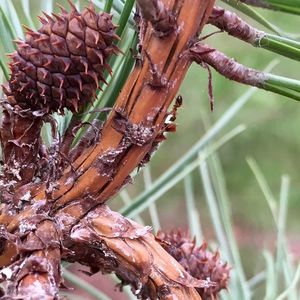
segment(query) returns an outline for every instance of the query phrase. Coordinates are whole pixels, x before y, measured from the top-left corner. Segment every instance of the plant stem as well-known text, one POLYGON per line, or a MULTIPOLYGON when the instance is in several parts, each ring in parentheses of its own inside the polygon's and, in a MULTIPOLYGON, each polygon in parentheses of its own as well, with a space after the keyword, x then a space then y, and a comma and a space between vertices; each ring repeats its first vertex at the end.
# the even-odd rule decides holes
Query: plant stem
POLYGON ((116 33, 121 37, 124 31, 126 25, 131 14, 133 7, 133 6, 135 2, 134 0, 128 0, 126 1, 121 14, 118 24, 119 28, 118 26, 116 33))
POLYGON ((240 11, 257 22, 262 25, 266 28, 279 35, 282 35, 281 31, 279 28, 272 24, 268 21, 261 15, 253 9, 247 5, 237 0, 221 0, 230 6, 240 11))
POLYGON ((113 3, 113 0, 106 0, 105 6, 104 9, 105 12, 110 13, 113 3))
POLYGON ((248 85, 254 86, 269 91, 286 96, 295 100, 300 101, 300 81, 263 72, 247 67, 228 57, 221 52, 199 42, 190 48, 191 54, 194 59, 197 63, 211 66, 222 75, 227 78, 234 81, 248 85))
POLYGON ((251 44, 253 46, 266 49, 273 52, 281 55, 295 60, 300 61, 300 43, 296 41, 278 36, 274 35, 268 34, 253 27, 243 20, 235 13, 224 9, 219 7, 214 7, 213 13, 209 20, 209 23, 228 33, 230 35, 251 44))

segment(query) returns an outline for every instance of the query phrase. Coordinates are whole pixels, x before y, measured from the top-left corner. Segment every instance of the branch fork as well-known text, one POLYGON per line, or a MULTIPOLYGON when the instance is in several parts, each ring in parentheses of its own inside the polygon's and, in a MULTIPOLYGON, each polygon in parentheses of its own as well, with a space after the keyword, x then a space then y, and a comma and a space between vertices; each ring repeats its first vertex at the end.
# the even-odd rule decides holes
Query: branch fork
MULTIPOLYGON (((165 124, 169 108, 191 63, 190 57, 181 54, 186 52, 190 43, 206 23, 213 7, 214 0, 152 1, 138 1, 145 27, 142 36, 141 55, 149 58, 136 65, 122 90, 112 111, 101 129, 101 133, 95 143, 77 146, 83 152, 77 151, 71 167, 66 167, 59 179, 52 176, 49 183, 28 181, 23 183, 13 191, 13 197, 21 206, 8 201, 1 205, 0 223, 9 234, 1 237, 0 264, 3 268, 2 273, 7 282, 5 294, 6 299, 19 298, 41 299, 36 295, 41 294, 46 299, 58 299, 58 291, 62 284, 60 265, 62 259, 71 262, 78 262, 91 267, 91 272, 116 273, 124 284, 130 284, 137 296, 143 299, 202 299, 195 287, 210 287, 212 283, 194 278, 173 258, 164 250, 147 227, 143 227, 110 210, 104 203, 130 181, 130 173, 148 160, 153 150, 161 139, 164 131, 174 130, 174 127, 165 124), (166 83, 161 89, 153 83, 153 69, 166 83), (19 239, 13 240, 13 235, 19 239)), ((97 19, 95 11, 91 7, 85 11, 82 17, 72 4, 72 13, 69 17, 64 10, 57 18, 61 22, 68 17, 74 22, 81 22, 83 17, 90 27, 85 27, 87 32, 91 33, 97 19)), ((87 71, 91 67, 83 57, 78 61, 95 87, 94 73, 87 71)), ((108 42, 114 40, 113 25, 106 28, 110 33, 105 33, 104 24, 97 22, 108 42)), ((71 157, 69 138, 65 138, 64 156, 71 157)), ((71 51, 82 51, 81 40, 75 37, 77 46, 71 51)), ((70 59, 64 59, 61 65, 69 68, 73 67, 70 59)), ((43 26, 57 21, 46 16, 48 20, 43 19, 43 26)), ((78 85, 79 90, 74 91, 74 97, 83 93, 78 85)), ((110 16, 103 14, 100 20, 110 20, 110 16)), ((48 61, 45 67, 54 68, 53 62, 48 61)), ((43 93, 47 93, 49 87, 43 85, 43 93)), ((64 78, 60 75, 60 84, 65 85, 64 78)), ((33 34, 29 29, 27 32, 29 40, 33 34)), ((2 133, 2 144, 8 141, 2 133)), ((78 109, 71 98, 73 110, 78 109)), ((16 54, 14 60, 22 60, 16 54)), ((43 27, 46 34, 49 27, 43 27)), ((42 80, 47 78, 45 71, 42 80)), ((176 115, 177 107, 172 110, 176 115)))

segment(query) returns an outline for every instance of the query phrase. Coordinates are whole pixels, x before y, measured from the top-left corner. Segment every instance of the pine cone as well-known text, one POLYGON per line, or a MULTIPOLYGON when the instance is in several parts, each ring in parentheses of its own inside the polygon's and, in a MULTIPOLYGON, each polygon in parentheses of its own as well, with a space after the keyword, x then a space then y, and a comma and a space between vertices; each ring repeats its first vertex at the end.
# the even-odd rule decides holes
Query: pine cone
POLYGON ((26 109, 39 110, 48 113, 59 111, 63 114, 63 108, 67 108, 73 111, 77 111, 79 107, 93 99, 97 90, 99 81, 105 82, 103 75, 105 69, 112 72, 106 61, 111 54, 117 54, 119 50, 113 43, 118 38, 114 31, 116 27, 112 22, 112 16, 106 13, 97 14, 92 4, 81 13, 77 11, 74 5, 69 1, 72 8, 70 14, 61 6, 61 14, 53 14, 54 18, 45 13, 45 18, 39 16, 42 26, 37 33, 26 27, 26 41, 16 40, 17 51, 11 54, 12 62, 10 63, 11 77, 4 91, 8 98, 13 104, 17 104, 26 109))
POLYGON ((203 300, 213 300, 218 299, 218 293, 223 289, 227 289, 229 277, 230 269, 227 264, 220 261, 220 252, 212 253, 207 250, 207 244, 203 243, 200 247, 196 247, 195 240, 191 240, 189 233, 178 230, 179 231, 171 231, 170 233, 158 232, 157 237, 163 248, 181 264, 189 274, 198 279, 205 280, 209 280, 215 283, 215 285, 208 288, 196 288, 203 300))

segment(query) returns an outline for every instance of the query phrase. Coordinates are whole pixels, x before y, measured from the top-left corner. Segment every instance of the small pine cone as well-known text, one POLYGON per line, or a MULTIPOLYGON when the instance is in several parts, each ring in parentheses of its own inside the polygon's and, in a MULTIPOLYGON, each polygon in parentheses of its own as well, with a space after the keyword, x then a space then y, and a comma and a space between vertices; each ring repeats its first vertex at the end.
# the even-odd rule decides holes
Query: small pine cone
POLYGON ((74 111, 94 98, 100 80, 104 82, 103 73, 106 68, 111 73, 107 60, 110 55, 119 53, 119 49, 114 45, 114 41, 118 38, 115 32, 116 27, 112 22, 112 16, 106 13, 97 14, 92 4, 79 13, 69 0, 72 9, 70 13, 61 7, 61 14, 56 14, 52 17, 45 13, 45 18, 39 17, 42 24, 41 28, 36 32, 26 27, 26 41, 16 40, 17 51, 9 55, 13 61, 10 63, 11 77, 4 91, 10 101, 15 102, 24 109, 30 108, 35 111, 40 110, 46 113, 58 111, 63 112, 64 107, 74 111))
POLYGON ((230 269, 227 264, 220 261, 220 252, 212 253, 207 250, 207 244, 203 243, 200 247, 196 247, 195 240, 191 240, 189 233, 178 230, 179 231, 171 231, 170 233, 158 232, 157 237, 163 248, 181 264, 189 274, 198 279, 203 280, 209 280, 216 284, 208 288, 196 288, 203 300, 213 300, 218 299, 218 293, 223 289, 227 289, 229 278, 230 269))

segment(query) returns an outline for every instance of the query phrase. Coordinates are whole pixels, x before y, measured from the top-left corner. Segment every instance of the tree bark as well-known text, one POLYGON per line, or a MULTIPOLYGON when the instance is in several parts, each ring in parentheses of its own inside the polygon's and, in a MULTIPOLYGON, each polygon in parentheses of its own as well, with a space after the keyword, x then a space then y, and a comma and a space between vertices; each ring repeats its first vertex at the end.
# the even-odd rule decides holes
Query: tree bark
POLYGON ((150 22, 158 34, 162 37, 167 35, 171 33, 176 27, 176 23, 175 18, 170 10, 166 9, 165 5, 164 5, 163 1, 159 0, 137 0, 138 7, 140 8, 144 19, 150 22))
POLYGON ((144 299, 201 299, 200 295, 195 291, 194 287, 209 288, 210 284, 202 280, 197 280, 193 278, 163 249, 150 232, 152 228, 144 227, 108 209, 107 205, 101 205, 94 210, 82 219, 79 224, 73 227, 70 236, 73 243, 70 248, 74 253, 74 260, 90 267, 92 271, 113 272, 121 279, 123 284, 130 284, 138 297, 144 299))
MULTIPOLYGON (((189 276, 171 256, 167 254, 149 232, 131 221, 109 211, 102 204, 108 200, 130 180, 130 172, 143 163, 156 145, 161 136, 168 110, 192 61, 189 49, 197 35, 206 23, 212 11, 214 0, 163 0, 164 9, 173 13, 177 25, 168 34, 162 35, 155 30, 149 21, 146 25, 141 45, 141 61, 137 61, 135 68, 123 88, 111 113, 102 130, 100 139, 97 144, 85 150, 60 179, 50 184, 30 184, 24 189, 15 190, 14 201, 19 205, 2 204, 1 209, 0 222, 7 233, 1 236, 2 252, 0 258, 0 265, 11 270, 14 261, 23 270, 20 262, 38 256, 47 260, 47 266, 52 266, 55 275, 59 273, 59 263, 51 258, 61 256, 66 259, 92 265, 89 254, 99 258, 99 268, 104 271, 113 271, 125 281, 131 283, 134 289, 154 299, 201 299, 194 287, 203 284, 189 276), (55 245, 35 242, 34 236, 43 224, 43 231, 55 245), (20 241, 20 237, 24 232, 24 224, 31 225, 26 227, 26 240, 33 241, 34 249, 30 251, 21 251, 24 247, 24 240, 20 241), (124 224, 130 226, 123 232, 110 229, 115 225, 124 224), (54 227, 56 235, 51 235, 54 227)), ((55 299, 61 277, 54 275, 49 279, 40 268, 36 269, 34 264, 30 264, 26 277, 18 278, 18 273, 11 276, 11 281, 15 280, 14 289, 6 295, 17 295, 26 299, 30 293, 30 289, 23 288, 33 283, 33 278, 39 282, 44 294, 48 296, 49 281, 53 292, 48 299, 55 299)))
POLYGON ((31 182, 37 169, 38 158, 41 144, 40 134, 43 121, 41 117, 34 116, 31 112, 25 111, 20 108, 9 103, 8 102, 3 112, 2 121, 0 129, 1 144, 3 153, 3 170, 1 176, 1 182, 2 200, 8 201, 16 188, 28 183, 31 182))

